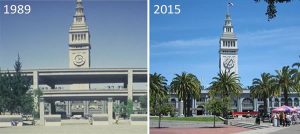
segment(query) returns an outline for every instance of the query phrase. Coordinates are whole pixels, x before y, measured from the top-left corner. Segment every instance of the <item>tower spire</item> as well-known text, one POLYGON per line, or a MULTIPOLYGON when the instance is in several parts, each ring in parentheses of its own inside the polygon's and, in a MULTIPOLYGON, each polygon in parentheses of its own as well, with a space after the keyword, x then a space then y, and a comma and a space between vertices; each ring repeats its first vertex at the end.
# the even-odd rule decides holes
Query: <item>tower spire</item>
POLYGON ((228 4, 227 5, 227 12, 225 16, 225 23, 223 27, 223 32, 220 38, 219 45, 220 43, 219 52, 219 66, 220 72, 226 72, 230 73, 233 72, 236 74, 238 74, 238 49, 237 38, 234 33, 233 28, 232 22, 230 14, 230 7, 233 6, 233 3, 229 2, 229 0, 227 0, 228 4))
POLYGON ((72 17, 74 17, 73 24, 78 24, 85 25, 85 23, 86 19, 85 21, 84 9, 82 4, 82 0, 76 0, 76 6, 75 15, 72 17))

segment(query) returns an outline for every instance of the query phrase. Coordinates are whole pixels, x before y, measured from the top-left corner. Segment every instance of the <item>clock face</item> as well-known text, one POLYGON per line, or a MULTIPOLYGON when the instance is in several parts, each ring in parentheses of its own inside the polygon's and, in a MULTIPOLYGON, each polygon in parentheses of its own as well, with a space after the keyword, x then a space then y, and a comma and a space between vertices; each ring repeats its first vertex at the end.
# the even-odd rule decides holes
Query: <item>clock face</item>
POLYGON ((76 55, 73 62, 75 65, 80 66, 84 64, 85 62, 85 60, 82 55, 76 55))
POLYGON ((227 72, 231 72, 231 70, 234 66, 234 58, 230 56, 226 57, 225 58, 225 59, 223 63, 223 65, 227 72))

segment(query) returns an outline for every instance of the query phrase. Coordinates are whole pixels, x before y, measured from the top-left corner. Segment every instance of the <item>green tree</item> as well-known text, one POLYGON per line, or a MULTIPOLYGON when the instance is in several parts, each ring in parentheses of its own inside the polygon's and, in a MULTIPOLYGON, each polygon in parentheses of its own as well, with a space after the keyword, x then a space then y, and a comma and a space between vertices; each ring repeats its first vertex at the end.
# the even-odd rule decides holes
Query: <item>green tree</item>
MULTIPOLYGON (((266 13, 265 13, 268 17, 268 21, 276 17, 277 12, 276 5, 274 4, 283 3, 288 3, 292 1, 293 0, 264 0, 264 2, 266 2, 268 4, 266 13)), ((253 0, 256 2, 260 2, 262 0, 253 0)))
POLYGON ((214 116, 214 120, 213 127, 215 127, 215 116, 221 114, 224 106, 224 104, 222 104, 222 100, 218 98, 213 97, 207 101, 205 105, 205 109, 209 112, 211 112, 214 116))
POLYGON ((128 119, 130 116, 133 112, 133 102, 130 98, 127 102, 126 107, 126 112, 128 119))
POLYGON ((10 88, 11 84, 10 82, 11 78, 9 77, 11 77, 9 72, 2 73, 0 69, 0 114, 5 113, 9 108, 9 103, 10 105, 12 101, 10 97, 11 97, 12 92, 11 91, 11 86, 10 88))
POLYGON ((288 67, 290 66, 284 66, 282 69, 278 70, 276 70, 276 83, 277 89, 278 87, 280 91, 283 92, 284 97, 285 105, 288 105, 288 97, 289 93, 296 91, 296 85, 295 81, 296 79, 295 75, 297 71, 296 69, 292 69, 288 67))
POLYGON ((201 87, 202 89, 200 81, 198 80, 196 76, 190 73, 182 72, 182 74, 181 75, 177 74, 175 74, 175 79, 174 77, 171 83, 171 90, 176 93, 180 101, 182 100, 183 102, 183 112, 186 117, 192 115, 192 113, 190 109, 192 107, 191 102, 192 104, 192 99, 200 99, 201 87))
MULTIPOLYGON (((297 67, 297 70, 296 68, 297 72, 296 70, 294 76, 295 85, 295 89, 299 94, 300 92, 300 62, 297 62, 293 64, 292 67, 297 67)), ((299 57, 300 59, 300 56, 299 57)))
POLYGON ((33 107, 33 100, 31 92, 29 91, 30 87, 30 82, 21 71, 22 63, 21 65, 19 54, 18 57, 16 61, 14 66, 15 72, 11 73, 8 71, 4 73, 0 73, 1 80, 0 81, 0 97, 1 95, 0 103, 1 109, 0 107, 1 112, 10 112, 11 114, 15 113, 18 114, 22 113, 27 114, 32 113, 33 107))
POLYGON ((239 96, 242 91, 242 89, 239 78, 234 72, 230 73, 227 73, 226 71, 218 74, 218 76, 213 78, 213 80, 210 84, 210 90, 209 92, 210 96, 219 96, 222 100, 223 105, 227 106, 222 108, 225 108, 221 111, 223 111, 223 116, 226 117, 227 117, 228 110, 227 107, 230 106, 231 98, 233 98, 237 96, 239 96))
POLYGON ((150 113, 153 115, 157 114, 157 104, 160 99, 167 95, 167 81, 165 77, 160 74, 154 73, 155 74, 150 74, 150 113))
POLYGON ((168 101, 169 96, 163 96, 163 97, 158 99, 157 105, 156 109, 157 107, 157 113, 159 117, 158 124, 159 129, 161 126, 161 121, 162 115, 172 114, 174 111, 173 105, 169 104, 168 101))
POLYGON ((272 96, 277 96, 279 95, 279 91, 278 88, 275 87, 276 83, 276 82, 273 76, 272 77, 270 73, 262 73, 260 79, 258 78, 253 79, 252 85, 250 89, 250 95, 255 98, 259 98, 263 99, 264 103, 264 115, 267 115, 267 100, 272 96))
POLYGON ((15 72, 13 76, 12 83, 13 98, 15 102, 15 108, 13 112, 15 113, 19 113, 24 112, 25 108, 26 109, 26 113, 28 112, 32 112, 33 108, 33 99, 31 95, 27 95, 30 88, 30 81, 27 79, 25 77, 22 73, 21 71, 22 63, 21 63, 19 54, 14 66, 15 70, 15 72), (23 104, 23 102, 26 102, 26 105, 23 104), (30 109, 31 109, 31 111, 27 111, 30 109))
POLYGON ((145 113, 147 113, 147 95, 143 96, 140 96, 139 99, 140 105, 142 109, 145 109, 145 113))

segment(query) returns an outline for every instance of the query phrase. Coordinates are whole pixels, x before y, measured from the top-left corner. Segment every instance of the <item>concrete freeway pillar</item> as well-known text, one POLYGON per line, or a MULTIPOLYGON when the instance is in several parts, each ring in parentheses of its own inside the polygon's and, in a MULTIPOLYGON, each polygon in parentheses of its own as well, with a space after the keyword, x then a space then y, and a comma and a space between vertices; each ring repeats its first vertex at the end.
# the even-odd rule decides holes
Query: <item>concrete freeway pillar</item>
POLYGON ((108 98, 108 104, 107 102, 108 108, 108 120, 111 125, 113 122, 113 117, 112 119, 113 115, 113 102, 112 98, 108 98))
POLYGON ((40 103, 39 105, 40 109, 40 123, 41 125, 45 125, 44 112, 44 107, 45 109, 44 104, 44 98, 42 97, 39 98, 40 100, 39 104, 40 103))
POLYGON ((132 100, 133 98, 133 70, 129 69, 131 70, 128 70, 128 80, 127 84, 128 94, 128 100, 132 100))

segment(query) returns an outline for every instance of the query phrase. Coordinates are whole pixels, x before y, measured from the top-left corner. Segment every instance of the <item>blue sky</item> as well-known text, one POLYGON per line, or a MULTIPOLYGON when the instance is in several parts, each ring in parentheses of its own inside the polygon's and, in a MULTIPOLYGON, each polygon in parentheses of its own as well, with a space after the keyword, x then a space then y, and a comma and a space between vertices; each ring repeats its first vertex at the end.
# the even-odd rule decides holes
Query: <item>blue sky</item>
MULTIPOLYGON (((181 0, 151 0, 150 11, 151 18, 150 23, 150 67, 151 73, 157 72, 163 75, 171 82, 175 74, 185 71, 195 74, 201 81, 204 86, 208 87, 213 78, 219 71, 218 65, 219 57, 218 51, 219 47, 218 41, 222 32, 222 27, 224 23, 227 2, 224 0, 181 0), (153 5, 172 4, 177 4, 181 5, 181 15, 153 15, 154 10, 153 5)), ((269 22, 265 14, 267 5, 264 2, 256 3, 252 0, 231 0, 235 4, 230 10, 235 32, 238 38, 239 52, 239 76, 244 87, 251 85, 253 78, 259 78, 262 72, 268 72, 275 75, 275 70, 279 69, 283 66, 292 64, 300 61, 299 57, 300 53, 300 16, 299 11, 300 1, 293 1, 292 3, 276 5, 278 10, 277 17, 269 22)))
MULTIPOLYGON (((75 0, 48 0, 4 1, 0 0, 1 10, 4 4, 31 4, 31 13, 28 15, 6 15, 0 14, 0 68, 3 70, 12 69, 18 53, 20 54, 24 69, 49 68, 68 68, 68 32, 75 13, 75 0)), ((91 68, 104 68, 143 67, 147 67, 147 4, 146 0, 83 0, 84 11, 90 31, 91 37, 91 68)))

